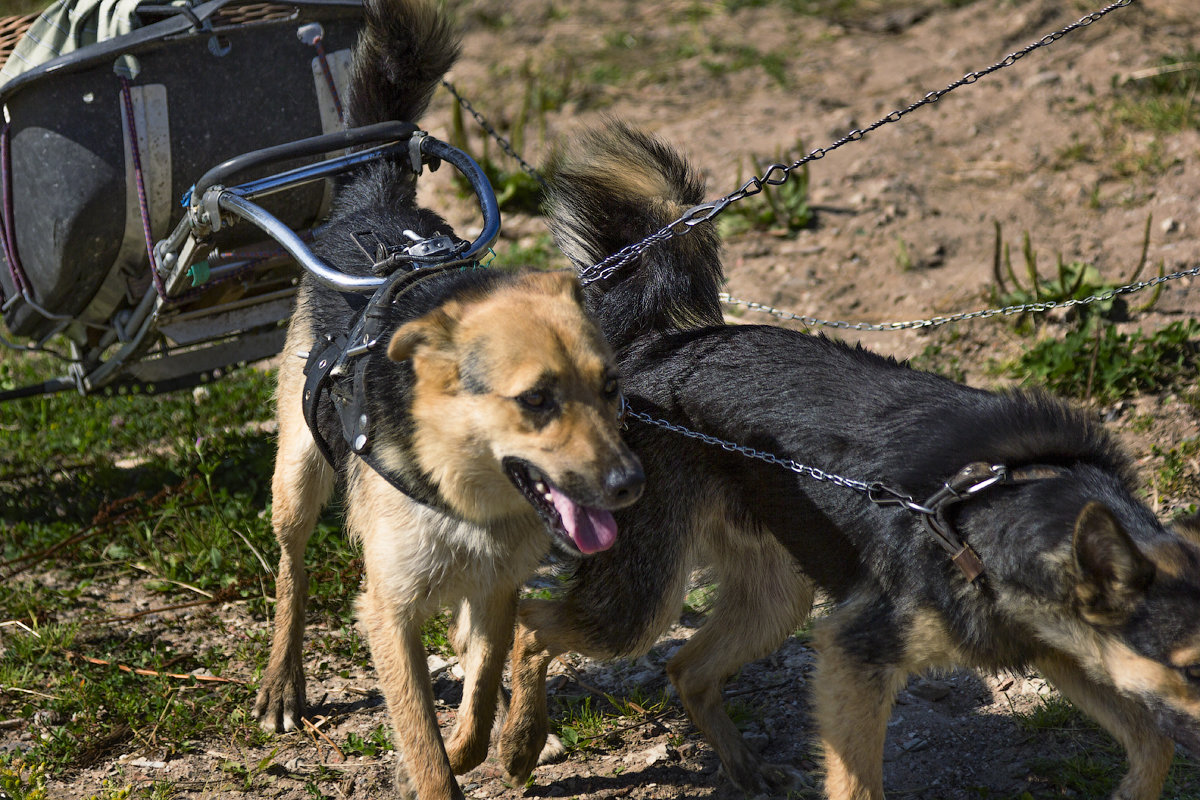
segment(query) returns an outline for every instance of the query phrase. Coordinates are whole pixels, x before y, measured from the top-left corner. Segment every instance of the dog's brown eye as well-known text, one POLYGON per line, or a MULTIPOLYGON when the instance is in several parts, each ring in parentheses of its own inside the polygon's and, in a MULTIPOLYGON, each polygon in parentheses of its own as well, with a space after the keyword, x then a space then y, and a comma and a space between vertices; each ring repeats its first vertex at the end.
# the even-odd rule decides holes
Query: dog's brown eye
POLYGON ((615 396, 619 390, 619 381, 614 377, 610 377, 606 381, 603 387, 604 394, 609 397, 615 396))
POLYGON ((1190 682, 1200 684, 1200 664, 1194 664, 1180 668, 1185 678, 1190 682))
POLYGON ((546 392, 538 390, 531 390, 520 395, 516 398, 519 403, 528 410, 537 411, 546 411, 551 407, 552 403, 546 392))

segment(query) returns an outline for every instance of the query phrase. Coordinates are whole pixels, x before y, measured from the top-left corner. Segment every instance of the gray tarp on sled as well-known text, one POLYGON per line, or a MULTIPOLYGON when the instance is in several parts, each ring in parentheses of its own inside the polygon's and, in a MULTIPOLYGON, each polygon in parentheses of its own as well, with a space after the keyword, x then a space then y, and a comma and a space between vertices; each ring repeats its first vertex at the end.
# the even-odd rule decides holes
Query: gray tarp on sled
MULTIPOLYGON (((3 247, 0 274, 4 323, 13 336, 37 340, 63 331, 84 355, 125 336, 119 322, 152 287, 146 238, 156 241, 173 228, 183 215, 182 197, 197 178, 214 165, 243 153, 339 129, 338 93, 330 90, 329 74, 344 92, 350 52, 362 18, 358 0, 302 0, 285 5, 245 4, 214 0, 208 3, 170 6, 142 3, 130 18, 131 32, 85 46, 24 71, 0 87, 5 120, 0 136, 3 247), (314 43, 311 23, 319 23, 320 39, 314 43), (138 183, 144 188, 145 208, 139 203, 138 183)), ((197 325, 197 320, 229 308, 221 325, 277 329, 287 314, 293 269, 209 285, 198 276, 196 292, 173 300, 161 317, 162 350, 199 341, 212 326, 197 325)), ((263 206, 294 230, 308 229, 324 214, 329 196, 325 181, 261 200, 263 206)), ((238 229, 220 234, 217 250, 237 248, 262 234, 238 229)), ((240 358, 268 355, 282 337, 264 338, 260 353, 246 352, 240 358)))

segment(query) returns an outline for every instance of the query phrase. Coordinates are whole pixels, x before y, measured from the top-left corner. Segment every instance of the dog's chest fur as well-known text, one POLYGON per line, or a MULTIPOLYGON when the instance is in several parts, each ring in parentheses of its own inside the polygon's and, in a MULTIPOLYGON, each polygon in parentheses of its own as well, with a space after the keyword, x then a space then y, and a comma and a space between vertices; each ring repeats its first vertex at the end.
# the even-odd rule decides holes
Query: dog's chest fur
POLYGON ((372 564, 372 572, 387 583, 374 588, 399 599, 416 614, 424 614, 489 586, 517 585, 534 570, 551 543, 534 514, 506 518, 485 526, 471 523, 399 495, 394 488, 362 462, 354 460, 349 468, 347 525, 351 535, 362 541, 364 560, 372 564))

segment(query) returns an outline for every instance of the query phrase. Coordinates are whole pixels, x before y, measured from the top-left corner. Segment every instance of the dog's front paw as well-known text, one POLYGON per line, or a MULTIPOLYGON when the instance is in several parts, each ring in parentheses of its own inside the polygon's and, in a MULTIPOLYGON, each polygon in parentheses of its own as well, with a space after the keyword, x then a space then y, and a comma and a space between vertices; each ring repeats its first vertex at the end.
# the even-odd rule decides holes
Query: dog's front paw
POLYGON ((740 765, 742 769, 734 770, 725 765, 725 774, 734 785, 749 797, 757 798, 776 797, 787 797, 789 793, 811 788, 811 784, 807 776, 801 771, 789 765, 748 762, 740 765))
POLYGON ((268 671, 261 682, 253 713, 256 719, 265 730, 272 732, 283 732, 301 728, 305 706, 305 690, 303 674, 296 674, 284 670, 277 673, 268 671))
MULTIPOLYGON (((505 769, 512 784, 518 786, 524 785, 540 761, 541 754, 550 744, 546 727, 524 719, 525 724, 515 724, 517 720, 515 715, 509 714, 501 734, 498 748, 501 762, 505 769)), ((561 749, 563 744, 554 737, 561 749)))

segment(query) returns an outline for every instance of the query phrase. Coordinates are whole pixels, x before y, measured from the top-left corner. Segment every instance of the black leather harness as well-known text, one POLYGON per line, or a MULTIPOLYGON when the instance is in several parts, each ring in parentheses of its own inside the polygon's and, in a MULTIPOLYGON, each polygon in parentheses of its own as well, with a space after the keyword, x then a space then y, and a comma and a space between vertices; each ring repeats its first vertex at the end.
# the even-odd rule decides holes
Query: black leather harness
POLYGON ((328 462, 336 468, 338 459, 333 447, 320 431, 320 408, 332 406, 343 438, 350 450, 396 489, 415 501, 441 509, 446 508, 434 489, 412 485, 401 477, 383 468, 372 452, 373 434, 366 403, 368 355, 387 345, 383 338, 387 335, 392 306, 407 292, 419 284, 452 271, 471 269, 473 265, 454 264, 415 268, 398 272, 367 299, 361 294, 347 292, 339 294, 355 313, 354 322, 346 333, 323 333, 309 353, 304 370, 305 380, 302 402, 304 417, 319 448, 328 462))

